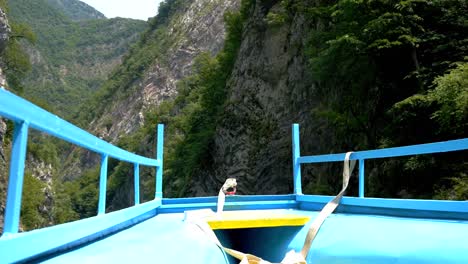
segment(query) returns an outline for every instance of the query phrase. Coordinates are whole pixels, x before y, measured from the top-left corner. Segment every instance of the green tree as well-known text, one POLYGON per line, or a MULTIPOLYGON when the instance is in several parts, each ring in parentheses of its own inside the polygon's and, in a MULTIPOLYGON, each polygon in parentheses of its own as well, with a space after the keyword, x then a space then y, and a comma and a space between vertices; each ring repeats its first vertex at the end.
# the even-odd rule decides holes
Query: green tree
MULTIPOLYGON (((1 60, 4 65, 3 67, 10 87, 20 93, 23 92, 22 80, 31 69, 31 64, 28 56, 21 46, 21 41, 25 41, 31 43, 35 43, 36 37, 30 28, 26 24, 14 22, 10 20, 9 24, 11 28, 11 32, 9 36, 9 40, 6 47, 0 55, 1 60)), ((9 12, 9 9, 7 1, 1 1, 0 6, 4 11, 9 12)))
MULTIPOLYGON (((466 101, 466 83, 460 80, 461 70, 456 70, 450 75, 439 77, 455 67, 457 63, 466 61, 466 44, 468 40, 468 7, 463 0, 436 1, 422 0, 393 1, 381 0, 352 0, 323 1, 307 6, 302 0, 290 6, 303 12, 307 18, 315 21, 318 27, 312 32, 308 46, 312 75, 317 83, 316 94, 320 99, 322 105, 312 110, 316 117, 325 121, 324 131, 334 131, 338 145, 331 148, 358 149, 398 146, 444 140, 466 136, 466 111, 462 110, 466 101)), ((371 195, 398 196, 403 190, 414 197, 430 197, 435 185, 445 185, 442 175, 457 175, 458 170, 450 165, 461 161, 458 154, 448 157, 403 159, 398 161, 386 161, 384 165, 378 165, 380 173, 373 174, 376 185, 371 195), (423 174, 425 179, 417 181, 423 174)))
POLYGON ((40 207, 44 204, 45 200, 45 196, 43 192, 44 184, 38 179, 34 177, 29 173, 25 173, 24 178, 24 182, 23 189, 25 190, 22 201, 21 210, 21 224, 25 230, 30 230, 35 229, 41 227, 46 224, 46 220, 44 216, 40 213, 40 207))

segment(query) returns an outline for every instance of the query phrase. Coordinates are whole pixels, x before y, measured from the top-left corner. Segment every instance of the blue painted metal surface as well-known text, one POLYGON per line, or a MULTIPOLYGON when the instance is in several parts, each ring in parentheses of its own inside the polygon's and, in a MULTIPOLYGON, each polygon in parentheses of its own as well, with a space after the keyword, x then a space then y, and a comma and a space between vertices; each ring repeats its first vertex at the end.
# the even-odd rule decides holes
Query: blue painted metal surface
MULTIPOLYGON (((163 165, 161 162, 161 165, 156 168, 156 181, 155 194, 155 198, 162 198, 163 196, 163 165)), ((157 128, 158 131, 157 136, 157 149, 156 153, 157 157, 157 160, 163 160, 163 152, 164 132, 164 126, 163 124, 159 124, 157 128)))
MULTIPOLYGON (((364 151, 353 152, 350 157, 351 160, 359 160, 359 197, 364 198, 365 194, 364 190, 365 180, 364 161, 367 159, 375 159, 415 155, 436 153, 466 150, 468 149, 468 138, 463 139, 453 140, 448 141, 407 146, 364 151)), ((297 124, 293 124, 293 163, 295 167, 297 163, 301 164, 310 163, 341 162, 344 160, 346 153, 309 156, 300 156, 300 153, 295 154, 294 146, 299 145, 299 130, 297 124)), ((301 181, 300 174, 296 174, 296 170, 295 168, 294 183, 301 181)), ((297 170, 300 171, 300 164, 297 170)))
POLYGON ((28 133, 28 122, 15 122, 14 129, 11 157, 8 189, 5 213, 4 222, 4 233, 6 234, 17 233, 19 228, 19 221, 21 205, 22 194, 24 175, 24 171, 26 154, 28 133))
MULTIPOLYGON (((453 140, 448 141, 415 145, 407 146, 364 151, 354 152, 353 153, 350 158, 351 160, 368 159, 374 159, 396 157, 415 155, 436 153, 456 151, 464 150, 468 149, 468 138, 463 139, 453 140)), ((339 162, 344 160, 345 152, 340 154, 334 154, 311 156, 303 156, 299 158, 299 163, 310 163, 333 162, 339 162)))
POLYGON ((292 129, 292 148, 293 156, 292 158, 293 168, 294 193, 297 194, 302 194, 301 170, 301 165, 299 161, 300 155, 300 149, 299 128, 299 124, 293 124, 292 129))
MULTIPOLYGON (((370 215, 358 215, 338 213, 329 218, 322 227, 307 258, 308 263, 328 264, 333 263, 367 263, 371 264, 416 263, 434 264, 439 263, 468 263, 468 245, 467 240, 468 222, 444 220, 416 219, 370 215)), ((192 263, 196 264, 215 263, 228 263, 219 248, 195 227, 182 221, 184 214, 159 214, 148 220, 107 238, 62 254, 41 260, 47 263, 145 263, 149 262, 160 263, 192 263)), ((303 227, 257 228, 241 230, 218 231, 218 236, 224 245, 233 246, 239 250, 239 241, 242 241, 242 250, 257 255, 270 261, 279 262, 288 250, 300 251, 310 223, 303 227)), ((318 212, 313 211, 290 210, 274 210, 290 213, 305 215, 315 218, 318 212)))
MULTIPOLYGON (((34 128, 101 154, 102 157, 99 190, 98 215, 105 214, 108 157, 113 157, 120 160, 159 168, 157 177, 161 178, 155 182, 162 182, 162 165, 163 125, 158 125, 158 152, 158 159, 151 159, 134 154, 112 145, 67 122, 52 114, 0 87, 0 115, 15 122, 15 130, 13 140, 12 155, 10 165, 10 171, 9 184, 7 196, 7 206, 5 212, 4 237, 18 232, 22 193, 28 131, 29 126, 34 128)), ((158 198, 162 198, 162 193, 161 191, 158 198)), ((162 186, 157 186, 157 188, 162 188, 162 186)))
POLYGON ((13 263, 21 261, 29 261, 45 255, 53 254, 59 252, 97 240, 135 225, 156 215, 156 210, 161 204, 160 200, 156 200, 122 210, 69 223, 54 226, 42 229, 34 230, 29 232, 13 234, 0 237, 0 263, 13 263))
POLYGON ((127 263, 186 264, 218 264, 227 263, 226 256, 222 250, 209 240, 203 237, 204 235, 200 230, 183 222, 183 214, 161 214, 128 229, 122 231, 105 239, 97 241, 94 243, 66 253, 47 259, 42 259, 43 263, 71 264, 72 263, 127 263))
POLYGON ((103 154, 101 160, 100 176, 99 187, 99 192, 98 211, 98 215, 104 214, 105 212, 106 204, 106 200, 107 180, 107 176, 108 160, 108 156, 107 154, 103 154))
MULTIPOLYGON (((425 200, 407 199, 367 198, 364 199, 355 197, 343 197, 339 206, 336 211, 341 213, 362 214, 372 214, 396 216, 420 218, 441 219, 447 219, 468 220, 468 201, 425 200)), ((325 204, 332 200, 334 196, 310 195, 300 195, 295 199, 298 203, 298 208, 304 210, 321 210, 325 204)))
POLYGON ((365 188, 365 160, 363 159, 359 159, 359 196, 360 198, 364 198, 365 188))
POLYGON ((134 204, 137 205, 140 203, 140 195, 139 173, 139 164, 134 164, 134 204))
POLYGON ((162 166, 162 160, 146 158, 127 151, 117 147, 75 126, 70 123, 19 97, 10 92, 0 88, 0 115, 13 121, 20 123, 24 121, 28 122, 30 127, 47 133, 61 139, 100 154, 106 154, 110 157, 131 163, 138 163, 147 166, 162 166))

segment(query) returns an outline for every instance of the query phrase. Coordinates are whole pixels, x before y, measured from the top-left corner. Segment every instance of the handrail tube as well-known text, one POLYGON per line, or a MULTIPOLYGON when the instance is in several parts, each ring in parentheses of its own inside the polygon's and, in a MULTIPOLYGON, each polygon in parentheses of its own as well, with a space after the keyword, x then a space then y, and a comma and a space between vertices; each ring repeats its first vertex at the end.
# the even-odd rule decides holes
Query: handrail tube
POLYGON ((139 183, 139 165, 140 164, 136 163, 134 165, 134 205, 136 205, 140 204, 140 200, 139 183))
MULTIPOLYGON (((359 160, 359 198, 365 198, 365 159, 372 159, 396 157, 425 154, 437 153, 464 150, 468 149, 468 138, 463 139, 451 140, 448 141, 397 147, 373 150, 352 152, 350 159, 353 160, 359 160)), ((301 164, 310 163, 341 162, 345 159, 346 153, 308 156, 301 156, 300 153, 299 124, 293 124, 292 129, 293 171, 294 193, 297 194, 302 194, 301 185, 301 164)))
POLYGON ((101 158, 100 181, 99 179, 99 192, 98 211, 98 215, 100 215, 105 214, 106 202, 107 179, 108 159, 108 155, 104 154, 103 154, 101 158))
MULTIPOLYGON (((397 147, 373 150, 361 151, 353 152, 349 159, 353 160, 387 158, 414 155, 447 152, 463 150, 468 149, 468 138, 462 139, 431 143, 414 145, 401 147, 397 147)), ((300 164, 309 163, 336 162, 343 161, 346 153, 341 153, 339 154, 333 154, 309 156, 303 156, 298 159, 300 164)))
POLYGON ((20 97, 19 97, 0 86, 0 102, 2 102, 0 109, 0 116, 4 117, 11 120, 15 123, 14 130, 12 153, 10 164, 10 172, 5 215, 4 234, 18 233, 21 205, 21 201, 23 185, 25 160, 27 149, 28 133, 29 127, 33 128, 100 154, 102 158, 99 185, 98 215, 105 215, 108 158, 112 157, 122 161, 126 161, 137 165, 136 172, 135 199, 135 203, 139 204, 139 165, 155 166, 158 170, 156 182, 161 184, 158 188, 161 190, 158 197, 162 199, 162 169, 163 162, 162 157, 163 133, 164 125, 158 125, 158 151, 157 155, 158 159, 151 159, 131 153, 102 140, 91 134, 56 116, 20 97))
POLYGON ((365 189, 365 161, 364 159, 360 159, 359 162, 359 196, 360 198, 364 198, 365 189))
MULTIPOLYGON (((161 163, 156 169, 155 194, 155 198, 163 198, 163 164, 161 163)), ((164 131, 164 125, 162 124, 158 124, 157 129, 157 152, 156 150, 157 160, 163 161, 163 153, 164 131)))
POLYGON ((85 131, 66 121, 27 101, 0 87, 0 102, 2 102, 2 106, 0 109, 0 115, 16 122, 21 122, 25 121, 30 123, 30 127, 47 133, 56 137, 90 150, 102 154, 106 154, 110 157, 131 163, 138 163, 142 165, 158 167, 162 165, 162 160, 157 160, 143 157, 119 148, 85 131))
POLYGON ((293 151, 292 149, 293 158, 292 156, 293 174, 294 190, 294 194, 302 194, 301 173, 301 167, 299 161, 300 155, 300 151, 299 130, 299 125, 297 124, 293 124, 292 141, 292 145, 293 151))
POLYGON ((17 233, 19 228, 19 223, 24 177, 24 173, 28 136, 28 122, 23 122, 19 123, 15 123, 12 148, 8 187, 4 221, 4 234, 13 233, 17 233))

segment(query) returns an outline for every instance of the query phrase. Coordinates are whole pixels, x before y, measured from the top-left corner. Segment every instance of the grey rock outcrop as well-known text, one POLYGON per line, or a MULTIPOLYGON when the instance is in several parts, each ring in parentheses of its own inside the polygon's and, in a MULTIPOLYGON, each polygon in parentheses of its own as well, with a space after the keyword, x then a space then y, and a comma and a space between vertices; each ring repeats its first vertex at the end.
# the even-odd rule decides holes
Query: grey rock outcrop
POLYGON ((33 177, 41 181, 43 184, 42 192, 44 196, 44 202, 38 209, 41 215, 50 217, 44 219, 44 225, 52 225, 53 223, 52 216, 51 218, 53 207, 54 201, 53 192, 53 178, 54 170, 53 165, 37 158, 32 155, 28 155, 26 162, 26 167, 33 177))
MULTIPOLYGON (((5 205, 5 197, 7 182, 7 160, 5 156, 5 134, 7 130, 7 126, 4 120, 0 116, 0 235, 3 231, 3 221, 5 205)), ((0 53, 3 51, 7 44, 11 30, 5 12, 0 8, 0 53)), ((1 68, 2 64, 0 61, 0 86, 6 86, 6 79, 1 68)))
POLYGON ((10 24, 9 26, 8 20, 4 11, 0 8, 0 51, 3 51, 9 39, 9 36, 11 32, 10 24))
MULTIPOLYGON (((228 86, 229 102, 225 110, 225 118, 217 128, 214 146, 211 152, 213 161, 212 166, 197 174, 193 181, 190 195, 214 195, 227 177, 237 178, 239 194, 267 194, 290 193, 293 188, 291 158, 291 124, 301 123, 301 135, 313 136, 314 126, 319 125, 313 122, 310 110, 318 103, 313 95, 314 86, 307 68, 307 60, 303 49, 308 35, 312 27, 300 14, 290 14, 288 19, 280 25, 269 22, 267 16, 270 12, 285 13, 278 1, 257 1, 256 6, 245 27, 242 42, 236 63, 228 86)), ((313 140, 308 140, 308 146, 300 146, 310 151, 318 149, 313 140)))

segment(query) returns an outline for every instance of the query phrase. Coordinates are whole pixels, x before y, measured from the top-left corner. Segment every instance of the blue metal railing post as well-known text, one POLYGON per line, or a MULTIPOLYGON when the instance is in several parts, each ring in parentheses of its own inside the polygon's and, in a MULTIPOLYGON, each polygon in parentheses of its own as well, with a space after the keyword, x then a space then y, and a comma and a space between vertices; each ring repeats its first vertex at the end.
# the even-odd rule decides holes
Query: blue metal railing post
POLYGON ((8 188, 4 221, 4 233, 17 233, 19 228, 19 223, 21 204, 24 175, 25 162, 27 147, 29 123, 25 121, 20 123, 15 122, 11 158, 10 167, 8 188))
POLYGON ((134 165, 134 204, 137 205, 140 203, 140 195, 139 178, 139 165, 140 164, 136 163, 134 165))
POLYGON ((98 211, 98 215, 105 214, 106 200, 106 193, 107 177, 108 159, 108 155, 106 154, 102 154, 101 165, 100 175, 99 190, 99 198, 98 211))
POLYGON ((160 160, 160 166, 156 167, 156 181, 155 194, 155 198, 161 198, 162 200, 163 194, 163 178, 162 180, 163 174, 163 153, 164 131, 164 125, 162 124, 158 124, 157 131, 157 148, 156 157, 159 162, 160 160))
POLYGON ((360 198, 364 198, 364 194, 365 180, 365 170, 364 172, 365 166, 365 159, 359 159, 359 196, 360 198))
POLYGON ((301 178, 301 165, 299 161, 300 155, 300 150, 299 129, 299 124, 293 124, 292 129, 292 134, 293 156, 293 173, 294 189, 294 193, 297 194, 301 195, 302 193, 301 178))

